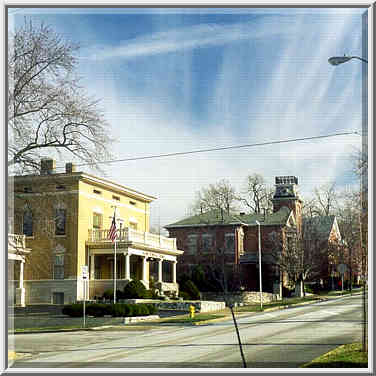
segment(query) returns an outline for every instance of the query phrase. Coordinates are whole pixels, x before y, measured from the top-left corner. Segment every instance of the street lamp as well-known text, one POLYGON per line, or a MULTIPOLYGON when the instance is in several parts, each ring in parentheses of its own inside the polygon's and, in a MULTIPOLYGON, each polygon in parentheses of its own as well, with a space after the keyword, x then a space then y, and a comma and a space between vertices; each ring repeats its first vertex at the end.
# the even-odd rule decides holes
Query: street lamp
MULTIPOLYGON (((365 264, 365 252, 363 248, 362 229, 362 222, 363 202, 362 185, 362 181, 360 178, 360 200, 361 210, 359 214, 360 239, 360 245, 362 257, 363 274, 365 272, 364 268, 365 264)), ((365 352, 367 348, 366 335, 366 303, 365 305, 366 297, 365 290, 366 280, 364 275, 363 288, 363 351, 365 352)), ((367 60, 357 56, 353 56, 349 57, 344 56, 342 57, 330 57, 328 60, 329 63, 335 66, 349 61, 354 58, 362 61, 363 62, 368 64, 367 60)))
POLYGON ((262 278, 261 259, 261 237, 260 226, 260 222, 256 220, 257 221, 255 221, 258 226, 258 243, 259 261, 259 277, 260 295, 260 307, 262 311, 263 300, 262 293, 262 278))
POLYGON ((330 57, 328 60, 329 63, 334 66, 347 62, 352 59, 358 59, 366 63, 368 63, 368 61, 367 60, 357 56, 336 56, 334 57, 330 57))

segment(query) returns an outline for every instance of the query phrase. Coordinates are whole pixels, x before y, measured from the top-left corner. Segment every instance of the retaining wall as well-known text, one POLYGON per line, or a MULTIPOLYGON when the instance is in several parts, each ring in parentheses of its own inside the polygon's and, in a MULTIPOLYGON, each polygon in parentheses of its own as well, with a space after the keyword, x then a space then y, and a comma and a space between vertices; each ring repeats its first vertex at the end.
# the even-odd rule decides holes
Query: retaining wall
MULTIPOLYGON (((251 291, 243 291, 245 292, 224 294, 211 292, 205 292, 201 293, 202 299, 206 300, 215 301, 228 301, 234 303, 241 303, 245 305, 249 305, 257 303, 260 303, 260 293, 251 291)), ((266 303, 275 301, 280 300, 279 294, 275 294, 271 293, 263 292, 262 295, 263 302, 266 303)))

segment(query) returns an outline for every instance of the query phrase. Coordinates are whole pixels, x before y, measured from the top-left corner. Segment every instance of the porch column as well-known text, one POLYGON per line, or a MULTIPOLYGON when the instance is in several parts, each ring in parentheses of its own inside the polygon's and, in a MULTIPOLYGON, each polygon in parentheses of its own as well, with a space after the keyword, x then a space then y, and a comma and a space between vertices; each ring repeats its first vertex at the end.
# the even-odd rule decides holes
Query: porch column
POLYGON ((19 304, 23 307, 25 307, 25 290, 23 286, 24 276, 24 259, 22 259, 20 265, 19 287, 20 299, 19 304))
POLYGON ((24 270, 24 261, 22 260, 21 259, 20 268, 19 284, 19 288, 21 289, 23 288, 23 284, 24 270))
POLYGON ((143 281, 147 281, 146 275, 147 261, 146 256, 142 256, 142 279, 143 281))
POLYGON ((177 261, 173 261, 172 266, 173 266, 172 269, 172 282, 176 284, 176 267, 177 261))
POLYGON ((129 253, 128 253, 124 255, 125 257, 125 280, 130 280, 130 257, 129 253))
POLYGON ((90 278, 91 280, 95 279, 95 256, 96 255, 92 254, 90 256, 90 278))
POLYGON ((158 262, 158 282, 161 283, 162 281, 162 264, 163 260, 161 259, 159 259, 158 262))

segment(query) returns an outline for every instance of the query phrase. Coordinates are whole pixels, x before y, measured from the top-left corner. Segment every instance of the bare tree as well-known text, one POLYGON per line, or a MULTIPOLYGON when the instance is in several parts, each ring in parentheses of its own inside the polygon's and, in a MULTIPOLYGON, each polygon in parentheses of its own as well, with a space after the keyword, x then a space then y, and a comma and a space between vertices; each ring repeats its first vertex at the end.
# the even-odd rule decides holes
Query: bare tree
POLYGON ((338 209, 338 222, 344 243, 344 248, 341 262, 345 263, 348 266, 350 274, 350 289, 352 289, 352 284, 354 272, 356 270, 361 272, 363 264, 362 253, 362 248, 360 243, 361 239, 361 222, 360 214, 361 202, 360 204, 361 196, 359 191, 342 192, 342 204, 338 209))
POLYGON ((108 135, 108 125, 98 106, 98 101, 87 95, 83 88, 79 86, 79 78, 74 74, 78 61, 76 55, 79 49, 78 45, 65 40, 49 27, 43 24, 36 26, 30 21, 25 20, 24 25, 9 36, 8 55, 9 88, 8 93, 8 121, 10 132, 8 151, 8 166, 13 166, 17 172, 26 172, 38 170, 41 157, 50 156, 53 151, 59 154, 69 153, 79 160, 98 168, 97 162, 109 156, 107 149, 110 139, 108 135))
POLYGON ((338 196, 335 185, 335 183, 328 183, 314 189, 314 191, 316 206, 315 214, 319 214, 327 216, 332 215, 336 207, 338 196))
POLYGON ((191 211, 196 214, 213 210, 222 210, 228 214, 233 210, 236 202, 236 194, 234 188, 228 180, 223 179, 218 182, 214 184, 210 184, 207 188, 203 187, 200 191, 196 192, 196 198, 193 204, 192 203, 191 211))
POLYGON ((270 209, 272 206, 273 189, 267 186, 265 180, 263 176, 257 173, 247 176, 242 192, 242 196, 238 197, 239 201, 248 207, 251 212, 257 214, 261 213, 262 209, 270 209))
POLYGON ((271 245, 273 262, 282 272, 288 276, 290 284, 295 285, 299 283, 302 284, 303 292, 305 295, 304 286, 305 280, 309 277, 313 277, 320 274, 325 265, 325 261, 327 254, 327 245, 320 236, 318 222, 320 217, 310 217, 304 221, 300 233, 297 232, 296 229, 284 228, 282 232, 273 232, 269 234, 269 241, 271 245))

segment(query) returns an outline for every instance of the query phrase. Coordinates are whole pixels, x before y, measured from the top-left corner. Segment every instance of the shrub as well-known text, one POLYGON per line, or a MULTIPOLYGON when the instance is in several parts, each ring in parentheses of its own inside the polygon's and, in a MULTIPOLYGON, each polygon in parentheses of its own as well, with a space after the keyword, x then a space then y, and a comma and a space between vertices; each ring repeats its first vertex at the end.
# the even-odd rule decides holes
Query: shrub
POLYGON ((124 304, 113 304, 111 308, 112 312, 112 316, 115 317, 124 317, 125 315, 125 309, 124 304))
POLYGON ((83 304, 79 303, 75 303, 77 304, 73 304, 65 306, 64 307, 62 311, 63 314, 72 317, 79 317, 83 316, 83 304))
POLYGON ((179 296, 185 300, 190 300, 190 298, 189 294, 183 291, 180 291, 179 294, 179 296))
POLYGON ((134 306, 136 305, 130 304, 124 304, 124 316, 126 317, 130 317, 134 315, 134 306))
MULTIPOLYGON (((111 315, 114 317, 145 316, 157 313, 157 307, 152 304, 129 304, 119 303, 115 304, 89 303, 86 307, 86 314, 91 316, 98 317, 102 317, 105 315, 111 315)), ((72 304, 64 307, 62 311, 63 314, 73 317, 79 317, 83 316, 83 304, 72 304)))
POLYGON ((114 296, 114 290, 112 289, 107 289, 109 290, 105 290, 102 296, 104 298, 107 300, 112 300, 114 296))
POLYGON ((109 306, 108 304, 96 303, 92 304, 89 304, 86 309, 86 313, 91 316, 98 317, 102 317, 106 314, 111 314, 108 309, 107 307, 109 306))
POLYGON ((158 309, 154 304, 146 304, 147 307, 150 315, 154 315, 153 314, 157 313, 158 309))
POLYGON ((125 287, 124 290, 123 295, 125 299, 140 299, 144 298, 147 294, 146 291, 147 291, 145 287, 141 281, 137 280, 132 280, 134 281, 130 281, 125 287))
POLYGON ((196 300, 200 300, 200 293, 196 285, 190 280, 189 280, 185 282, 184 282, 181 288, 181 291, 189 295, 189 299, 196 300))

